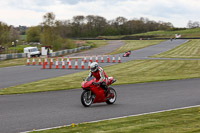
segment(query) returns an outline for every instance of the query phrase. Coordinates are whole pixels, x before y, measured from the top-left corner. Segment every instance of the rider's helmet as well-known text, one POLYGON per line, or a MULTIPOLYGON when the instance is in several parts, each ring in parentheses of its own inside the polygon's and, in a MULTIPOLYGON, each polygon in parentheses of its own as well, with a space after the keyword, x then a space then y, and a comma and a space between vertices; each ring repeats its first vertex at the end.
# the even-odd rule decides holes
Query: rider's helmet
POLYGON ((90 69, 92 72, 96 72, 98 68, 98 63, 97 62, 93 62, 92 64, 91 62, 90 69))

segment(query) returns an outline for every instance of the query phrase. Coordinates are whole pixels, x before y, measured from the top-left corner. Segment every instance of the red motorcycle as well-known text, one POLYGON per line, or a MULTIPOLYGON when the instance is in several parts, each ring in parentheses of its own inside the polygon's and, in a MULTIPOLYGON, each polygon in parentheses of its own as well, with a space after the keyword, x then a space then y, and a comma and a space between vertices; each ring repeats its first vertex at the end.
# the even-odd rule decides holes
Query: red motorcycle
MULTIPOLYGON (((108 104, 113 104, 116 100, 117 96, 116 92, 112 87, 108 87, 109 91, 107 92, 109 92, 106 96, 106 94, 102 88, 98 85, 94 84, 96 80, 96 78, 92 77, 90 77, 88 78, 82 82, 81 86, 84 91, 82 93, 81 97, 81 101, 83 105, 83 106, 88 107, 92 105, 90 104, 97 103, 106 102, 108 104)), ((109 80, 108 85, 108 86, 112 84, 116 81, 113 77, 109 77, 108 80, 109 80)))
POLYGON ((123 56, 124 57, 129 57, 131 53, 131 51, 128 51, 124 53, 123 56))

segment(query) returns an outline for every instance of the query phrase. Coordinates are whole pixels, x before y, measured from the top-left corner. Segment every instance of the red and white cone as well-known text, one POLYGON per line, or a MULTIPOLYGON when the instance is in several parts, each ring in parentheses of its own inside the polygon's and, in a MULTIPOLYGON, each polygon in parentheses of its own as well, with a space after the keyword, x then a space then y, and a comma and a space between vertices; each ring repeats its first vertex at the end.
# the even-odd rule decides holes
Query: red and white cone
POLYGON ((112 62, 115 63, 115 56, 113 54, 113 57, 112 62))
POLYGON ((47 65, 47 56, 45 59, 45 65, 47 65))
POLYGON ((77 69, 78 69, 78 63, 76 58, 75 60, 75 64, 74 68, 77 69))
POLYGON ((53 59, 52 57, 50 61, 51 65, 55 64, 53 63, 53 59))
POLYGON ((96 54, 96 58, 95 62, 99 63, 98 62, 98 56, 96 54))
POLYGON ((45 62, 43 58, 43 63, 42 68, 45 69, 45 62))
POLYGON ((69 65, 69 56, 67 56, 67 65, 69 65))
POLYGON ((118 58, 118 63, 121 63, 121 59, 120 54, 118 58))
POLYGON ((109 63, 109 55, 107 55, 107 63, 109 63))
POLYGON ((58 57, 56 60, 56 69, 58 69, 59 68, 58 57))
POLYGON ((101 57, 101 63, 103 63, 104 62, 103 55, 101 57))
POLYGON ((27 58, 27 65, 30 65, 29 58, 27 58))
POLYGON ((39 56, 38 65, 41 65, 41 58, 39 56))
POLYGON ((91 62, 89 60, 88 65, 88 69, 90 69, 91 62))
POLYGON ((32 61, 32 65, 35 65, 35 57, 33 57, 32 61))
POLYGON ((84 63, 88 62, 87 61, 86 55, 84 58, 84 63))
POLYGON ((90 58, 89 62, 92 62, 92 56, 90 56, 90 58))
POLYGON ((65 63, 63 59, 62 62, 62 69, 65 69, 65 63))
POLYGON ((65 60, 64 57, 62 57, 61 63, 62 65, 64 61, 65 64, 65 60))
POLYGON ((84 60, 82 59, 81 65, 81 69, 84 69, 84 60))
POLYGON ((69 69, 73 68, 71 66, 71 59, 69 59, 68 69, 69 69))

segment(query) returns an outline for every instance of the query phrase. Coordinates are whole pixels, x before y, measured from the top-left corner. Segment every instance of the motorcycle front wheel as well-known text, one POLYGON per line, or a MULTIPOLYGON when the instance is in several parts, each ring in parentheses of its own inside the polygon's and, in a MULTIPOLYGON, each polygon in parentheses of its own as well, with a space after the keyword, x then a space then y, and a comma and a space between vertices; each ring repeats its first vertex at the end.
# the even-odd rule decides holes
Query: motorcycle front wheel
POLYGON ((110 95, 111 94, 114 96, 110 98, 105 102, 108 104, 112 104, 116 101, 117 95, 116 91, 114 91, 116 90, 111 87, 109 87, 110 91, 110 95))
POLYGON ((81 98, 81 102, 83 106, 87 107, 91 106, 91 105, 93 101, 92 95, 91 91, 87 90, 84 90, 82 93, 81 98))

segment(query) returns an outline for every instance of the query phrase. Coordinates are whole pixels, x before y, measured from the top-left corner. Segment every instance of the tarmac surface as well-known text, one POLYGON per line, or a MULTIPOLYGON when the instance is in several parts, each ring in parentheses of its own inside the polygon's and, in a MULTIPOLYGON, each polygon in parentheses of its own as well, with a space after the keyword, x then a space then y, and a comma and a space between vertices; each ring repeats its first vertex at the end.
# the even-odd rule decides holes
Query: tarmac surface
MULTIPOLYGON (((40 129, 71 124, 72 123, 78 123, 111 118, 124 116, 145 113, 190 106, 200 105, 200 101, 199 97, 200 93, 200 78, 195 79, 177 80, 137 84, 119 85, 113 87, 116 89, 118 96, 116 103, 113 105, 108 105, 105 103, 95 104, 88 108, 83 107, 81 103, 80 98, 82 91, 81 89, 36 93, 12 95, 0 95, 0 133, 13 133, 27 131, 35 129, 40 129)), ((53 69, 41 69, 41 66, 20 66, 16 67, 0 68, 0 88, 30 82, 37 80, 49 78, 63 75, 80 71, 83 70, 53 69)), ((122 58, 122 62, 139 59, 152 59, 147 56, 149 56, 166 51, 183 43, 188 40, 176 40, 172 41, 166 41, 156 45, 133 51, 132 50, 131 56, 122 58)), ((111 65, 115 63, 101 63, 100 66, 111 65)))
POLYGON ((73 57, 76 56, 74 57, 84 56, 88 56, 101 55, 105 55, 113 51, 123 45, 124 45, 123 41, 119 40, 115 40, 111 41, 108 41, 108 45, 103 46, 98 48, 94 48, 91 50, 84 51, 76 53, 74 53, 67 56, 73 57))
MULTIPOLYGON (((80 69, 81 67, 81 59, 79 59, 78 62, 79 69, 78 70, 74 69, 48 69, 42 69, 41 70, 42 66, 22 66, 10 67, 0 68, 0 89, 2 88, 6 88, 8 87, 26 83, 35 81, 49 78, 56 77, 77 72, 82 71, 84 71, 80 69)), ((188 40, 181 39, 180 40, 168 41, 162 42, 159 44, 151 46, 145 48, 132 51, 131 56, 129 57, 122 57, 122 53, 120 56, 121 56, 121 62, 125 62, 138 59, 160 59, 158 58, 148 58, 148 56, 151 56, 155 54, 161 53, 168 50, 186 42, 188 40)), ((112 50, 111 51, 115 49, 118 47, 112 47, 115 43, 119 46, 123 45, 123 41, 109 41, 109 46, 112 50)), ((99 63, 100 67, 101 66, 105 66, 114 64, 115 63, 99 63)), ((88 64, 89 63, 84 63, 85 69, 83 70, 87 70, 88 64)), ((72 68, 74 68, 74 60, 72 60, 72 68)), ((116 63, 119 55, 115 55, 116 59, 116 63)), ((107 56, 104 56, 104 62, 106 62, 106 60, 107 56)), ((110 56, 110 62, 112 61, 112 56, 110 56)), ((92 60, 95 61, 95 55, 92 60)), ((53 65, 52 68, 55 68, 55 65, 53 65)), ((90 50, 88 52, 93 53, 90 50)), ((60 68, 61 68, 61 63, 59 67, 60 68)), ((99 62, 100 62, 100 56, 99 58, 99 62)), ((45 67, 48 68, 48 65, 45 67)), ((73 55, 69 56, 72 57, 73 55)), ((101 48, 100 48, 98 49, 103 49, 101 48)), ((82 54, 78 55, 81 56, 81 55, 82 54)))
POLYGON ((200 101, 199 97, 200 93, 200 79, 188 79, 186 80, 175 80, 171 81, 155 82, 139 84, 130 84, 126 85, 112 86, 116 89, 118 96, 116 102, 112 105, 108 105, 105 103, 98 104, 94 104, 88 108, 83 107, 80 100, 82 89, 77 89, 71 90, 50 92, 38 93, 25 94, 13 95, 5 95, 0 96, 0 133, 13 133, 25 131, 29 131, 35 129, 40 129, 66 125, 74 123, 78 123, 91 121, 124 116, 151 112, 184 107, 196 105, 200 105, 200 101))

